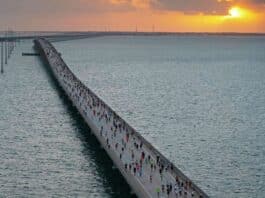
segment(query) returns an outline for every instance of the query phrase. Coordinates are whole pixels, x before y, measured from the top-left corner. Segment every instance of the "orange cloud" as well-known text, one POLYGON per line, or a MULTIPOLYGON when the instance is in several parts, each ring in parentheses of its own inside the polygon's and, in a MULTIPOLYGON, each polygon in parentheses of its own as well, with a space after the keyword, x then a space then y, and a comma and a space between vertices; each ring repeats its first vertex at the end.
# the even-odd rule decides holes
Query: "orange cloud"
POLYGON ((151 3, 151 1, 149 0, 110 0, 110 4, 111 3, 115 5, 122 5, 126 4, 133 7, 138 8, 149 8, 151 3))
POLYGON ((55 0, 48 0, 44 1, 28 0, 19 1, 15 0, 1 1, 0 14, 0 27, 6 27, 11 25, 14 29, 41 30, 105 30, 105 28, 111 30, 130 31, 134 31, 137 25, 139 31, 152 31, 154 25, 156 31, 198 32, 265 32, 265 23, 264 0, 55 0), (230 8, 238 5, 246 13, 240 17, 228 17, 230 8))

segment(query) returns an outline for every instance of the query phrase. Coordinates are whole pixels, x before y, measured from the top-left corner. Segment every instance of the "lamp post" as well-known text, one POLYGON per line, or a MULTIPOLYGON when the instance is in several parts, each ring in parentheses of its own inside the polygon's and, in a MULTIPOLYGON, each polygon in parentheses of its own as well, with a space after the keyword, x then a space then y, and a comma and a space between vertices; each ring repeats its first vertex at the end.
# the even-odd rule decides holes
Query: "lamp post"
POLYGON ((3 75, 4 71, 4 62, 3 57, 4 59, 3 55, 4 56, 3 52, 4 52, 3 46, 4 48, 4 42, 1 42, 1 72, 3 75))
POLYGON ((7 46, 8 48, 7 43, 7 31, 5 34, 5 64, 7 64, 8 56, 8 51, 7 46))

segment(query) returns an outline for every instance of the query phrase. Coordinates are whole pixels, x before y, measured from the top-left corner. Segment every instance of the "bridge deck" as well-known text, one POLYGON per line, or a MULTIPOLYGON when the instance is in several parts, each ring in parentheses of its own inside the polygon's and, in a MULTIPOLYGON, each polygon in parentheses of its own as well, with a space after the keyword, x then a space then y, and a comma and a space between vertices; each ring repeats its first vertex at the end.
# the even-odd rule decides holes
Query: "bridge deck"
MULTIPOLYGON (((196 197, 209 197, 188 178, 182 173, 168 160, 148 142, 121 118, 106 104, 79 80, 70 70, 64 62, 60 55, 52 45, 45 40, 41 39, 34 42, 39 44, 54 73, 55 76, 69 97, 77 107, 79 111, 95 130, 93 131, 103 145, 106 151, 114 154, 114 162, 125 177, 126 181, 134 180, 139 188, 142 188, 145 193, 137 195, 144 197, 183 197, 187 198, 196 197)), ((132 186, 133 190, 137 191, 134 186, 132 186)))

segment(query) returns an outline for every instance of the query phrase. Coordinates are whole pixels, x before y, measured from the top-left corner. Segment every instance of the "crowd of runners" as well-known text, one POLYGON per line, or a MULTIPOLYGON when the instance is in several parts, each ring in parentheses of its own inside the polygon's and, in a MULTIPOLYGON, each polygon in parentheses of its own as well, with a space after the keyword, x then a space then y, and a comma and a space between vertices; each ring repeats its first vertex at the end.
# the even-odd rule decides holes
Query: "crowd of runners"
POLYGON ((173 164, 168 161, 147 142, 132 128, 111 109, 76 77, 69 69, 62 59, 60 54, 47 42, 41 39, 41 43, 51 66, 55 71, 65 90, 76 104, 82 109, 84 115, 94 123, 98 130, 100 137, 104 139, 107 149, 111 149, 115 153, 122 163, 125 171, 130 173, 145 189, 151 197, 183 197, 187 198, 192 197, 204 197, 189 179, 185 178, 179 174, 173 164))

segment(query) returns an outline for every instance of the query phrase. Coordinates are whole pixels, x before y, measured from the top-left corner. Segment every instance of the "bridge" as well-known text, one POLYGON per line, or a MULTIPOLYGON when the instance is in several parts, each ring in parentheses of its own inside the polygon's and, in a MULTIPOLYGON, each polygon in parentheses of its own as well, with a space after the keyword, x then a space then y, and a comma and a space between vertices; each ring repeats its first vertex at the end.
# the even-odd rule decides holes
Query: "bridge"
POLYGON ((79 39, 86 38, 103 35, 102 33, 92 32, 85 33, 79 32, 81 33, 75 32, 77 33, 64 33, 46 34, 48 35, 42 34, 24 35, 18 36, 20 35, 16 34, 12 36, 8 35, 0 37, 0 42, 12 42, 20 40, 26 40, 30 39, 31 40, 42 37, 43 38, 45 38, 49 40, 57 40, 59 41, 65 39, 70 39, 68 40, 75 39, 79 39))
POLYGON ((89 88, 82 83, 71 71, 64 61, 59 53, 47 39, 36 39, 34 41, 36 50, 41 54, 41 58, 45 61, 57 81, 68 97, 79 112, 112 160, 114 164, 118 169, 132 189, 135 194, 139 197, 147 198, 156 197, 160 198, 164 197, 173 198, 179 197, 188 198, 206 198, 209 196, 202 190, 190 179, 184 174, 170 161, 113 110, 99 97, 89 88))
POLYGON ((0 37, 0 47, 1 51, 0 56, 1 61, 1 66, 0 71, 2 75, 4 72, 4 65, 8 65, 8 60, 11 56, 14 49, 17 43, 22 40, 33 40, 37 38, 44 38, 52 42, 64 41, 68 40, 83 39, 87 38, 94 37, 109 35, 118 35, 118 33, 114 32, 107 33, 105 32, 70 32, 42 33, 38 33, 34 34, 30 33, 26 33, 25 35, 20 35, 20 33, 11 31, 8 31, 0 37))
POLYGON ((33 34, 29 33, 26 35, 19 35, 19 33, 13 33, 12 36, 9 34, 4 36, 0 36, 0 42, 11 42, 21 40, 26 40, 31 39, 31 40, 39 38, 44 38, 48 40, 53 42, 56 41, 60 41, 76 39, 81 39, 93 37, 104 36, 130 36, 134 35, 143 36, 149 36, 153 35, 154 36, 167 35, 186 34, 184 33, 177 33, 157 32, 121 32, 117 31, 107 32, 101 32, 92 31, 88 32, 64 32, 44 33, 40 34, 40 33, 33 34))
MULTIPOLYGON (((136 36, 134 35, 141 36, 150 36, 171 35, 175 35, 176 33, 158 32, 121 32, 117 31, 107 32, 98 32, 94 31, 86 32, 38 32, 34 33, 30 32, 18 32, 12 31, 8 30, 10 31, 2 32, 2 37, 0 31, 0 45, 1 51, 0 55, 1 63, 0 71, 2 75, 4 72, 4 65, 8 65, 8 61, 11 56, 14 49, 17 43, 22 40, 33 40, 39 38, 44 38, 51 42, 67 41, 68 40, 82 39, 94 37, 107 36, 136 36)), ((178 34, 185 34, 183 33, 177 33, 178 34)))

